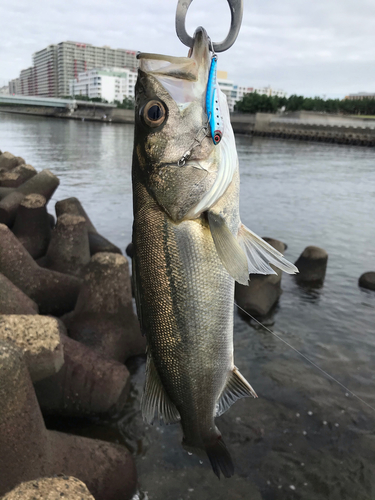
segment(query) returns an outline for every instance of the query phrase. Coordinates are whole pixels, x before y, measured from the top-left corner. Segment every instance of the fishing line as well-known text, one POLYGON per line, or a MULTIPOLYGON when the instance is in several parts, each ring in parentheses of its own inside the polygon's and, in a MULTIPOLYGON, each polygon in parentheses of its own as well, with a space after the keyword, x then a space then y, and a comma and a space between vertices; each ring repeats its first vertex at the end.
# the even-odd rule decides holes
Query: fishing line
POLYGON ((344 389, 350 394, 356 398, 368 407, 374 411, 375 411, 375 407, 372 406, 345 386, 345 385, 328 373, 319 366, 305 355, 298 350, 277 334, 264 325, 245 310, 237 304, 235 304, 236 306, 253 320, 266 330, 293 350, 326 376, 327 377, 332 380, 339 385, 344 389))

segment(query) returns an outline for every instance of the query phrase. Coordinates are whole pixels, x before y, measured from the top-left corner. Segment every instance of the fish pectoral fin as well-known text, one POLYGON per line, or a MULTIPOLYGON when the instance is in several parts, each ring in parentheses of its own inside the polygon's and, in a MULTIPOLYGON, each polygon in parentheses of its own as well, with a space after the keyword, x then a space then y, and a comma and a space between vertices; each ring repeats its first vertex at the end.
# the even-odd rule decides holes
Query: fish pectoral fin
POLYGON ((238 234, 238 240, 241 247, 242 247, 246 254, 248 265, 248 272, 251 274, 277 274, 270 265, 271 264, 289 274, 295 274, 299 272, 296 266, 295 266, 284 258, 282 254, 273 247, 242 224, 241 223, 238 234))
POLYGON ((232 234, 223 218, 223 217, 209 211, 207 213, 211 234, 219 257, 223 265, 228 272, 235 280, 241 284, 247 285, 249 280, 249 276, 247 260, 244 250, 240 245, 235 236, 232 234))
POLYGON ((216 416, 219 416, 229 409, 232 404, 239 399, 251 396, 257 399, 257 395, 251 385, 247 381, 241 374, 235 366, 228 379, 225 387, 218 401, 217 407, 216 416))
POLYGON ((168 396, 161 382, 150 353, 149 351, 147 354, 146 373, 146 377, 144 389, 141 401, 141 409, 143 418, 148 424, 152 424, 155 419, 163 420, 164 424, 172 424, 180 421, 180 414, 175 406, 168 396))

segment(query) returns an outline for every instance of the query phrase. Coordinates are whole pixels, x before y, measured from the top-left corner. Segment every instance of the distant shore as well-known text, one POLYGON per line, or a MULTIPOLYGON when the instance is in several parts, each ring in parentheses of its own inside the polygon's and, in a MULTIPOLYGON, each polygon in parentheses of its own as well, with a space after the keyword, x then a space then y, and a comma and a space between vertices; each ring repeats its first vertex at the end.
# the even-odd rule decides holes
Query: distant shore
MULTIPOLYGON (((327 142, 371 147, 375 147, 375 117, 333 115, 313 112, 302 111, 298 112, 278 114, 264 113, 251 114, 231 113, 231 121, 234 132, 238 134, 264 136, 309 141, 327 142)), ((79 109, 69 114, 58 109, 47 107, 15 106, 0 106, 0 112, 32 115, 53 118, 58 118, 105 123, 134 123, 134 110, 115 108, 105 111, 98 109, 79 109)))

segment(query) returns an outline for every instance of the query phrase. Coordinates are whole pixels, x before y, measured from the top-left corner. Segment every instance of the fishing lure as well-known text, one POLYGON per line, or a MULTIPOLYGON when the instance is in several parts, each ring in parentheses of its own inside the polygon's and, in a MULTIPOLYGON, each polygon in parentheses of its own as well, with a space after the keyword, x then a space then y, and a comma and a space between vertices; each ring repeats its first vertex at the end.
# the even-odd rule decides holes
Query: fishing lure
POLYGON ((217 57, 215 52, 212 57, 207 87, 206 98, 206 110, 210 127, 212 140, 216 146, 222 140, 223 131, 223 121, 220 108, 219 99, 219 88, 217 80, 217 57))

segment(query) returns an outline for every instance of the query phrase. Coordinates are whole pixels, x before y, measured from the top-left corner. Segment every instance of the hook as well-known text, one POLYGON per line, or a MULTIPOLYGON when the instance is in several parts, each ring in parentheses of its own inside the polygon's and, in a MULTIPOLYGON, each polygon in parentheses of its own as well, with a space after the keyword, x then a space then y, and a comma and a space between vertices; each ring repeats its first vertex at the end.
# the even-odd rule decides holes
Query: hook
MULTIPOLYGON (((228 2, 231 14, 231 24, 229 32, 226 38, 221 42, 217 43, 213 42, 212 45, 215 52, 223 52, 229 49, 234 43, 238 35, 241 26, 243 11, 243 0, 227 0, 228 2)), ((185 22, 187 11, 193 0, 178 0, 178 3, 176 13, 176 34, 183 44, 191 48, 193 45, 193 38, 189 36, 186 31, 185 22)))

